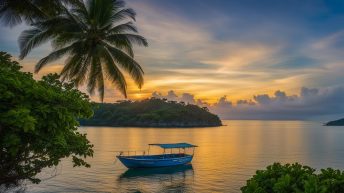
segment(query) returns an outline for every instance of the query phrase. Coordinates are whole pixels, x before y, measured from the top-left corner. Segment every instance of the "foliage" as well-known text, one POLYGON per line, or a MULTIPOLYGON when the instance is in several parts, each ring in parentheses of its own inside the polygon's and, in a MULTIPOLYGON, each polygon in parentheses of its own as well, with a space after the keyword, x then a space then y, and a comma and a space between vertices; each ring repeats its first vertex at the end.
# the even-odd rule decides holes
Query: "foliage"
POLYGON ((124 101, 113 104, 98 104, 98 108, 95 109, 95 113, 93 119, 81 120, 81 125, 104 126, 136 126, 159 127, 185 127, 208 126, 217 126, 221 125, 221 121, 216 115, 212 114, 205 109, 196 105, 180 103, 173 101, 167 101, 154 98, 133 102, 131 101, 124 101))
POLYGON ((126 7, 124 2, 120 0, 90 0, 86 1, 76 0, 65 0, 60 2, 52 0, 44 1, 24 0, 24 2, 31 6, 27 14, 25 8, 20 9, 23 3, 15 3, 7 0, 7 4, 0 10, 0 17, 4 20, 13 23, 22 18, 35 21, 31 22, 31 28, 22 32, 19 38, 20 54, 19 58, 23 59, 35 48, 47 42, 52 42, 53 51, 47 56, 41 59, 36 65, 35 72, 38 72, 49 63, 62 58, 66 57, 65 65, 61 72, 61 79, 74 81, 76 86, 87 84, 88 92, 93 95, 97 89, 101 100, 103 100, 105 87, 104 80, 108 79, 117 87, 122 94, 126 97, 127 85, 123 71, 127 72, 133 79, 140 89, 143 84, 143 71, 141 67, 134 59, 133 45, 149 46, 145 38, 137 34, 138 32, 134 24, 136 14, 134 10, 126 7), (44 15, 50 16, 36 17, 37 13, 30 13, 34 10, 38 10, 44 15), (48 1, 56 4, 52 11, 47 5, 48 1), (45 12, 52 12, 55 14, 48 14, 45 12))
POLYGON ((80 0, 0 0, 0 19, 4 25, 13 27, 14 26, 20 24, 24 21, 29 25, 41 20, 47 19, 54 16, 58 15, 63 9, 63 7, 68 5, 73 4, 80 2, 80 0))
POLYGON ((28 180, 37 184, 40 180, 35 177, 43 168, 56 166, 62 158, 68 157, 72 157, 74 166, 89 166, 83 158, 93 155, 92 146, 84 134, 77 132, 78 118, 86 118, 92 116, 92 106, 89 100, 88 96, 75 89, 73 83, 60 83, 58 74, 50 74, 44 77, 39 81, 34 80, 31 73, 21 72, 21 67, 17 62, 11 61, 10 56, 4 52, 0 52, 0 186, 14 185, 23 180, 28 180))
POLYGON ((279 163, 275 163, 272 165, 268 166, 266 170, 258 170, 252 178, 248 180, 246 186, 242 187, 241 189, 243 193, 293 193, 291 192, 300 193, 344 193, 344 172, 339 170, 335 170, 330 168, 322 169, 319 174, 315 173, 316 170, 308 166, 303 166, 297 163, 291 164, 282 165, 279 163))

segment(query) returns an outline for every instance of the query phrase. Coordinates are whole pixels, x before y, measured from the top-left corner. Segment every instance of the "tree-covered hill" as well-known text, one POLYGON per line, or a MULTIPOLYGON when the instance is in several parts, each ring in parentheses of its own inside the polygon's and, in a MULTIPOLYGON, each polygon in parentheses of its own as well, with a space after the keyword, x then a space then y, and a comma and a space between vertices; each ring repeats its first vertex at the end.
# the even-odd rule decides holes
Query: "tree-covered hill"
POLYGON ((335 120, 336 121, 331 121, 325 124, 327 126, 344 126, 344 117, 343 119, 335 120))
POLYGON ((80 124, 86 126, 127 126, 150 127, 199 127, 218 126, 222 125, 221 121, 217 115, 210 113, 206 107, 202 108, 196 105, 186 104, 182 102, 178 103, 174 101, 169 101, 161 99, 152 98, 140 101, 123 101, 111 104, 107 103, 100 103, 96 105, 93 118, 86 120, 87 119, 80 120, 80 124))

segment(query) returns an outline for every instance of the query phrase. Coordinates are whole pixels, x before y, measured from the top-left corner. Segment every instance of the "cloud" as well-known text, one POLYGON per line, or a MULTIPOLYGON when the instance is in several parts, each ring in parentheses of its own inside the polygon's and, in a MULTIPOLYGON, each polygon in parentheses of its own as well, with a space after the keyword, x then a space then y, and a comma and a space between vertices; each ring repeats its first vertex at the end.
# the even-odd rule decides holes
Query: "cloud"
POLYGON ((282 120, 296 120, 319 119, 323 121, 325 120, 344 117, 344 86, 332 87, 319 89, 302 87, 298 95, 289 95, 282 91, 278 90, 271 96, 267 94, 261 94, 255 95, 250 99, 243 99, 237 100, 235 104, 227 98, 227 96, 220 97, 216 103, 212 104, 207 103, 199 99, 195 99, 194 95, 187 93, 183 93, 180 97, 176 95, 174 91, 169 91, 169 94, 165 96, 160 93, 157 96, 155 91, 152 96, 159 98, 168 98, 173 93, 176 101, 183 101, 192 104, 197 104, 200 106, 205 106, 209 108, 211 112, 219 115, 223 119, 251 119, 282 120))
MULTIPOLYGON (((227 95, 236 100, 251 97, 253 88, 258 93, 274 94, 271 92, 280 89, 294 95, 301 86, 314 87, 326 87, 340 84, 343 79, 340 73, 344 69, 343 60, 339 60, 343 52, 334 50, 341 47, 340 43, 343 36, 338 27, 326 31, 322 28, 315 31, 304 16, 310 17, 321 14, 325 5, 320 2, 310 4, 305 2, 295 1, 280 4, 273 1, 265 1, 270 6, 266 6, 248 1, 241 3, 233 1, 200 2, 196 1, 177 3, 172 3, 168 1, 146 0, 129 0, 128 5, 138 11, 137 23, 141 33, 148 38, 150 45, 147 49, 138 49, 137 58, 143 65, 146 72, 146 81, 143 89, 148 93, 157 90, 164 92, 171 90, 178 91, 178 93, 191 93, 197 98, 202 98, 204 102, 215 103, 217 97, 227 95), (207 14, 198 11, 207 9, 207 14)), ((332 27, 324 21, 315 24, 332 27)), ((265 96, 256 96, 263 99, 265 96)), ((336 17, 330 18, 336 21, 336 17)))
MULTIPOLYGON (((337 87, 317 89, 312 89, 304 87, 300 90, 299 95, 288 95, 284 92, 280 91, 275 92, 274 97, 267 94, 262 94, 253 96, 253 101, 248 102, 247 100, 239 100, 236 105, 225 109, 224 106, 218 103, 209 107, 213 112, 218 114, 225 119, 289 119, 293 120, 314 119, 321 117, 327 119, 324 117, 339 117, 344 116, 344 87, 337 87)), ((221 97, 219 101, 223 100, 221 97)))
POLYGON ((220 98, 217 103, 216 102, 214 106, 216 106, 220 108, 231 108, 232 106, 232 102, 227 100, 227 96, 224 96, 220 98))
POLYGON ((322 50, 327 49, 330 47, 342 50, 344 49, 344 30, 340 30, 342 31, 338 31, 325 37, 320 39, 312 44, 312 48, 322 50))
POLYGON ((186 103, 193 104, 197 103, 196 102, 194 97, 195 96, 189 93, 183 93, 180 99, 182 101, 186 103))
POLYGON ((173 92, 175 91, 169 91, 167 96, 166 97, 167 99, 173 101, 177 100, 177 95, 173 92))
POLYGON ((297 99, 298 97, 296 95, 288 96, 287 95, 285 92, 279 90, 275 92, 273 97, 271 97, 267 94, 265 94, 257 95, 253 97, 255 101, 259 104, 263 104, 265 105, 270 104, 274 102, 282 102, 293 101, 297 99))
POLYGON ((237 103, 237 105, 255 105, 255 103, 251 100, 238 100, 237 103))
MULTIPOLYGON (((137 23, 140 33, 144 35, 149 41, 149 47, 144 49, 138 48, 136 54, 137 60, 142 64, 146 74, 146 79, 143 90, 150 91, 158 90, 165 92, 169 90, 174 90, 180 92, 192 92, 197 98, 202 98, 208 102, 215 102, 216 97, 229 93, 235 93, 239 96, 230 96, 237 98, 244 97, 248 97, 247 91, 251 90, 252 84, 260 92, 265 90, 267 83, 270 90, 277 88, 283 88, 288 91, 300 87, 304 79, 301 74, 305 73, 301 71, 288 72, 284 69, 275 69, 270 67, 276 63, 280 63, 285 60, 285 56, 281 52, 286 45, 284 42, 274 40, 265 38, 250 38, 246 39, 241 37, 249 35, 253 37, 258 26, 254 25, 254 29, 241 32, 240 36, 230 37, 234 34, 229 33, 220 35, 221 32, 227 32, 227 28, 237 31, 240 28, 230 27, 231 23, 239 19, 216 11, 207 13, 213 15, 221 14, 221 17, 209 17, 201 19, 204 22, 194 22, 195 18, 186 17, 172 8, 166 8, 165 4, 158 1, 142 1, 134 0, 128 2, 128 6, 132 7, 138 12, 137 23), (285 81, 277 81, 281 79, 285 81)), ((257 36, 266 36, 270 33, 268 29, 263 34, 262 30, 257 36)), ((198 2, 193 7, 203 6, 198 2)))
POLYGON ((182 101, 188 104, 196 104, 195 96, 189 93, 181 93, 183 94, 179 97, 175 92, 176 91, 171 90, 169 91, 168 91, 167 95, 164 95, 158 92, 157 91, 153 92, 151 96, 155 98, 166 99, 170 101, 178 101, 178 102, 182 101))

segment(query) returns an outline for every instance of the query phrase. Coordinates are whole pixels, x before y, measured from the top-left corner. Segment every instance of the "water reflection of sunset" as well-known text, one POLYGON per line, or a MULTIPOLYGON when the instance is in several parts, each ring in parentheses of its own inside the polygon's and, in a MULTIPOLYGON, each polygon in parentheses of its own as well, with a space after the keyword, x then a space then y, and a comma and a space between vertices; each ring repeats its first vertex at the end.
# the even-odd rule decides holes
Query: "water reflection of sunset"
MULTIPOLYGON (((239 189, 252 174, 258 169, 263 169, 266 165, 276 162, 298 162, 316 167, 341 167, 344 162, 341 152, 337 151, 342 145, 343 132, 336 128, 326 131, 315 122, 290 121, 223 121, 226 126, 210 128, 133 128, 85 127, 80 130, 86 132, 88 137, 95 146, 95 153, 94 158, 88 160, 92 166, 90 169, 78 168, 71 170, 72 165, 66 162, 60 170, 60 174, 52 180, 44 182, 35 188, 44 188, 53 184, 55 188, 66 187, 72 182, 74 187, 85 188, 89 191, 115 191, 119 189, 125 191, 138 190, 152 192, 158 192, 162 190, 183 190, 187 192, 197 192, 201 191, 210 192, 239 192, 239 189), (195 152, 195 156, 192 162, 192 172, 188 170, 165 171, 145 172, 132 176, 121 163, 115 161, 115 151, 124 150, 147 150, 147 143, 163 143, 186 142, 199 145, 195 152)), ((162 153, 161 148, 151 149, 151 153, 162 153)))

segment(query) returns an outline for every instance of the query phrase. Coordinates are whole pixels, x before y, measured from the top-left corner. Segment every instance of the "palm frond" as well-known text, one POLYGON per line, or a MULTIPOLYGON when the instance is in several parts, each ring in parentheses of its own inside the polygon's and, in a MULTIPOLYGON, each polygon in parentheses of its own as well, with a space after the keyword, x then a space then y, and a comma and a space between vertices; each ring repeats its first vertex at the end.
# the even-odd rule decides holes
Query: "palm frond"
POLYGON ((111 35, 106 38, 109 42, 113 43, 118 42, 129 42, 135 44, 139 46, 143 46, 147 47, 148 45, 148 43, 146 39, 142 36, 135 34, 115 34, 111 35))
POLYGON ((66 14, 67 18, 72 21, 75 25, 76 26, 82 31, 84 31, 88 30, 88 29, 87 25, 80 20, 80 18, 75 15, 71 12, 65 7, 64 8, 64 14, 66 14))
POLYGON ((100 96, 101 101, 103 102, 104 98, 105 87, 104 84, 104 78, 103 73, 100 73, 97 78, 97 82, 98 92, 100 96))
POLYGON ((123 75, 119 68, 118 68, 114 62, 114 60, 112 57, 110 52, 105 48, 103 48, 103 58, 106 71, 107 75, 107 77, 112 83, 116 85, 116 86, 125 97, 126 98, 127 98, 127 94, 126 92, 127 88, 127 84, 123 75))
POLYGON ((127 33, 130 32, 136 33, 138 32, 136 26, 132 23, 134 22, 125 22, 127 23, 120 24, 111 28, 108 33, 111 34, 127 33))
POLYGON ((9 26, 12 27, 18 24, 22 23, 22 18, 21 14, 20 14, 16 11, 12 9, 7 6, 8 2, 7 1, 9 0, 1 0, 0 14, 0 18, 1 24, 2 22, 5 26, 9 26))
POLYGON ((52 44, 53 49, 59 49, 66 46, 67 45, 72 44, 74 42, 80 40, 77 38, 80 38, 80 34, 78 33, 67 32, 62 35, 57 37, 51 41, 51 46, 52 44))
POLYGON ((35 1, 25 0, 1 0, 0 3, 0 18, 1 22, 7 26, 13 27, 14 26, 20 24, 23 20, 27 22, 29 24, 37 20, 47 19, 48 15, 43 11, 40 8, 35 1))
POLYGON ((58 32, 58 28, 63 28, 61 27, 69 26, 73 24, 74 20, 70 19, 67 15, 62 15, 61 13, 61 15, 48 19, 47 19, 43 21, 38 21, 33 23, 32 25, 42 30, 49 30, 47 29, 53 30, 58 32))
POLYGON ((133 34, 115 34, 106 37, 106 41, 120 49, 126 52, 129 56, 134 57, 134 53, 132 48, 134 43, 135 44, 141 46, 148 46, 148 44, 147 40, 143 37, 139 35, 133 34))
POLYGON ((98 76, 102 73, 101 62, 99 57, 92 57, 92 60, 89 75, 88 79, 87 88, 88 91, 91 95, 94 94, 94 93, 97 83, 98 76))
POLYGON ((121 39, 123 38, 111 37, 107 37, 106 40, 109 44, 113 45, 118 48, 126 52, 130 57, 134 57, 133 45, 132 44, 130 40, 129 42, 129 40, 125 38, 121 39))
MULTIPOLYGON (((84 63, 84 56, 80 57, 80 55, 76 54, 74 54, 69 57, 65 63, 65 65, 60 74, 61 74, 61 77, 62 81, 69 80, 73 80, 76 86, 80 86, 76 84, 74 80, 77 73, 81 68, 84 63)), ((83 75, 85 75, 84 73, 83 75)))
POLYGON ((88 10, 85 4, 83 3, 79 3, 81 4, 77 4, 77 5, 72 7, 70 11, 71 12, 75 14, 75 16, 79 18, 80 20, 81 21, 86 24, 90 25, 90 23, 91 19, 90 19, 88 10))
POLYGON ((89 54, 85 56, 84 55, 83 59, 78 67, 79 68, 74 68, 73 71, 71 71, 70 75, 74 81, 77 86, 84 84, 84 83, 86 80, 86 78, 90 78, 91 77, 87 77, 89 71, 91 70, 90 67, 92 60, 93 55, 89 54))
POLYGON ((124 1, 122 0, 112 0, 114 10, 115 9, 119 9, 125 6, 126 5, 124 1))
POLYGON ((92 20, 91 24, 93 27, 97 27, 99 28, 110 23, 112 18, 114 6, 115 6, 113 0, 102 0, 100 1, 95 0, 87 2, 89 3, 89 8, 88 13, 89 11, 89 16, 92 20))
POLYGON ((131 19, 135 21, 136 21, 136 12, 132 9, 130 8, 126 8, 116 12, 112 17, 112 22, 116 22, 126 19, 131 19))
POLYGON ((58 50, 54 51, 47 56, 41 59, 35 66, 35 73, 39 72, 41 69, 42 68, 49 63, 59 59, 71 51, 75 46, 75 44, 73 44, 69 46, 58 50))
POLYGON ((18 40, 19 45, 20 49, 20 54, 19 58, 22 59, 34 48, 46 42, 53 36, 53 32, 49 30, 45 30, 45 31, 42 30, 37 28, 33 28, 33 29, 23 31, 20 36, 18 40))
POLYGON ((105 45, 105 46, 109 51, 112 56, 112 57, 116 62, 118 64, 129 73, 129 74, 133 79, 140 89, 142 86, 144 81, 143 79, 143 75, 144 73, 140 65, 132 58, 128 55, 122 51, 108 44, 105 45))

